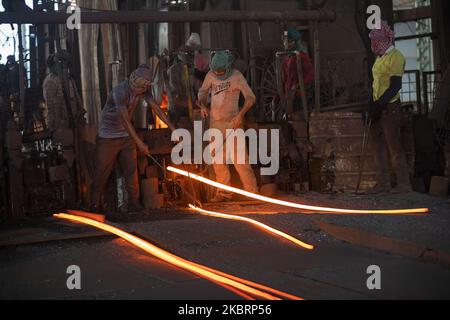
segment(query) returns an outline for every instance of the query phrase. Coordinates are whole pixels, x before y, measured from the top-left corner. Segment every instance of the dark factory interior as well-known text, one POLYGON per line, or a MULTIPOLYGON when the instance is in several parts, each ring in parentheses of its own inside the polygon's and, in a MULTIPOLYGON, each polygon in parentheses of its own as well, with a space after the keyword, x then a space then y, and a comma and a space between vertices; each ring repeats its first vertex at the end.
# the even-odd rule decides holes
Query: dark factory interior
MULTIPOLYGON (((2 0, 0 11, 0 300, 330 300, 450 299, 450 83, 450 1, 441 0, 2 0)), ((210 315, 211 310, 186 306, 172 309, 173 315, 210 315)), ((263 315, 271 311, 266 308, 231 308, 236 314, 263 315)))

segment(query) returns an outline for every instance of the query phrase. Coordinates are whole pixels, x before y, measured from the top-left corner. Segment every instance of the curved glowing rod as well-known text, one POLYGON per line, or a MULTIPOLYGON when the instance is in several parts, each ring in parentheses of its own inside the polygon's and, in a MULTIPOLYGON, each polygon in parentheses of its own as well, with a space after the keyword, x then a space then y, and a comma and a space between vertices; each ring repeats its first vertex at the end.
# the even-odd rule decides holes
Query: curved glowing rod
POLYGON ((169 166, 167 170, 193 179, 215 187, 224 190, 242 195, 247 197, 266 202, 279 205, 305 210, 317 212, 352 214, 410 214, 425 213, 430 212, 428 208, 407 209, 393 210, 359 210, 343 209, 305 205, 271 198, 246 191, 222 184, 198 175, 169 166))
MULTIPOLYGON (((179 257, 155 246, 146 241, 117 228, 88 218, 61 213, 53 215, 54 217, 73 221, 86 224, 111 233, 116 235, 158 258, 173 265, 196 274, 202 277, 217 283, 232 287, 253 296, 264 299, 271 300, 280 300, 280 298, 263 291, 256 289, 256 287, 261 287, 261 285, 220 272, 213 269, 202 266, 179 257)), ((298 300, 299 298, 274 289, 271 289, 281 296, 290 296, 294 297, 298 300)))
POLYGON ((201 266, 203 269, 208 270, 217 274, 228 278, 258 289, 263 290, 265 291, 284 298, 292 300, 305 300, 299 297, 286 293, 280 291, 269 287, 240 278, 224 273, 220 271, 209 268, 205 266, 201 266))
POLYGON ((189 207, 194 210, 204 215, 215 217, 232 220, 242 221, 247 222, 253 224, 262 229, 268 231, 268 232, 279 236, 292 242, 297 245, 306 249, 310 250, 314 249, 314 246, 301 241, 283 232, 273 228, 255 220, 249 218, 238 216, 221 213, 210 211, 205 210, 197 207, 191 204, 190 203, 189 207))

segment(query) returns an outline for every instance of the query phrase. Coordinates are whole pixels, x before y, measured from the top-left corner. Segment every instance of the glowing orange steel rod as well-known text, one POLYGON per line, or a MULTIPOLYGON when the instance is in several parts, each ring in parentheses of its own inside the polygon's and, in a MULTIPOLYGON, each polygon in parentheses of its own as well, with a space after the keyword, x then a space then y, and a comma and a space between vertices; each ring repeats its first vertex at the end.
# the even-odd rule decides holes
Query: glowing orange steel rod
POLYGON ((273 294, 286 299, 293 300, 305 300, 303 299, 298 297, 287 293, 282 292, 272 288, 256 283, 240 278, 224 273, 220 271, 209 268, 205 266, 201 266, 203 269, 208 270, 217 274, 239 282, 253 287, 273 294))
POLYGON ((303 242, 283 232, 273 228, 255 220, 249 218, 238 216, 221 213, 206 210, 202 209, 190 204, 189 207, 194 210, 204 215, 215 217, 232 220, 242 221, 247 222, 253 224, 262 229, 268 231, 268 232, 279 236, 292 242, 297 245, 306 249, 310 250, 314 249, 314 246, 303 242))
POLYGON ((305 205, 271 198, 253 193, 229 186, 225 185, 192 173, 169 166, 167 170, 193 179, 220 189, 239 194, 247 197, 266 202, 283 206, 312 211, 316 213, 323 212, 337 214, 335 213, 346 214, 412 214, 425 213, 430 212, 428 208, 407 209, 393 210, 359 210, 343 209, 305 205))
POLYGON ((161 249, 151 244, 146 241, 117 228, 110 225, 87 218, 63 213, 54 214, 54 217, 73 221, 86 224, 111 233, 116 235, 160 259, 180 268, 187 270, 209 280, 222 285, 234 288, 247 294, 246 296, 253 296, 259 298, 270 300, 280 300, 279 296, 291 299, 301 300, 301 298, 243 279, 191 262, 161 249), (258 288, 267 288, 266 292, 258 289, 258 288), (267 292, 273 293, 273 295, 267 292))

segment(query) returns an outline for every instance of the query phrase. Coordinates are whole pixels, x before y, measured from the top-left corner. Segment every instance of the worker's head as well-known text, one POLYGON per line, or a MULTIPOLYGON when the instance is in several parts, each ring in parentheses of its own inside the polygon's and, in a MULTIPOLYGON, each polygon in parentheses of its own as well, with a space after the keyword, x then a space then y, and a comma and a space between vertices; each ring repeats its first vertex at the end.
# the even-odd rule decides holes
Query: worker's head
POLYGON ((287 32, 287 42, 285 45, 285 49, 291 51, 296 51, 294 50, 300 51, 301 49, 301 34, 298 30, 294 28, 290 28, 287 32))
POLYGON ((49 56, 47 60, 47 65, 50 71, 51 72, 55 74, 62 74, 65 69, 66 74, 70 72, 71 64, 71 56, 69 52, 65 50, 62 50, 58 52, 49 56))
POLYGON ((132 90, 135 95, 143 95, 148 92, 151 88, 152 80, 153 77, 151 69, 148 65, 143 64, 139 66, 136 70, 131 73, 129 80, 130 89, 132 90))
POLYGON ((8 66, 16 64, 15 56, 11 55, 8 55, 7 57, 7 61, 6 65, 8 66))
POLYGON ((371 46, 373 53, 380 56, 385 54, 388 49, 394 44, 395 33, 386 21, 382 21, 381 24, 380 29, 374 29, 369 33, 369 37, 371 40, 371 46))
POLYGON ((201 49, 201 42, 200 35, 197 33, 192 33, 189 38, 186 42, 186 48, 187 48, 192 51, 197 51, 201 49))
POLYGON ((223 81, 227 79, 231 76, 233 69, 232 71, 233 56, 229 50, 225 50, 223 51, 218 51, 212 56, 210 64, 210 69, 218 79, 223 81))

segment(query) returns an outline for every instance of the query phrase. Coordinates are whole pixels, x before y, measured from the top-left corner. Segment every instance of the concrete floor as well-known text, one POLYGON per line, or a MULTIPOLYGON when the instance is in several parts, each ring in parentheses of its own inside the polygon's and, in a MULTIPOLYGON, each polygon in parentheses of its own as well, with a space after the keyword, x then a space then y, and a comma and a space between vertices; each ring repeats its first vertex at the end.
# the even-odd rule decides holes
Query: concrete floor
MULTIPOLYGON (((282 214, 249 215, 254 218, 286 232, 316 246, 316 250, 308 251, 297 247, 287 241, 270 236, 248 224, 197 215, 168 211, 155 215, 149 215, 144 220, 119 224, 126 230, 136 232, 167 250, 185 258, 249 280, 255 281, 306 299, 450 299, 450 269, 444 266, 368 248, 341 241, 319 229, 314 221, 322 220, 411 241, 424 242, 444 250, 448 248, 450 212, 450 202, 448 198, 435 198, 417 194, 379 198, 358 196, 309 194, 301 197, 290 196, 296 201, 325 203, 348 207, 367 206, 373 208, 407 206, 429 206, 432 210, 429 216, 359 216, 309 215, 294 213, 278 208, 282 214), (365 284, 369 275, 365 271, 369 265, 378 265, 381 269, 381 290, 369 290, 365 284)), ((236 295, 212 283, 160 261, 121 240, 112 237, 62 241, 14 246, 0 247, 0 299, 173 299, 182 300, 239 299, 236 295), (66 268, 70 265, 77 265, 81 268, 82 290, 69 291, 66 286, 66 268)), ((50 232, 92 232, 90 228, 46 218, 34 232, 42 234, 43 230, 50 232)), ((247 209, 265 210, 256 205, 242 203, 221 206, 222 210, 242 214, 247 209)), ((0 231, 0 238, 7 233, 11 235, 12 229, 0 231)), ((267 213, 278 211, 272 207, 265 206, 267 213)), ((34 225, 30 221, 27 229, 34 225)))

